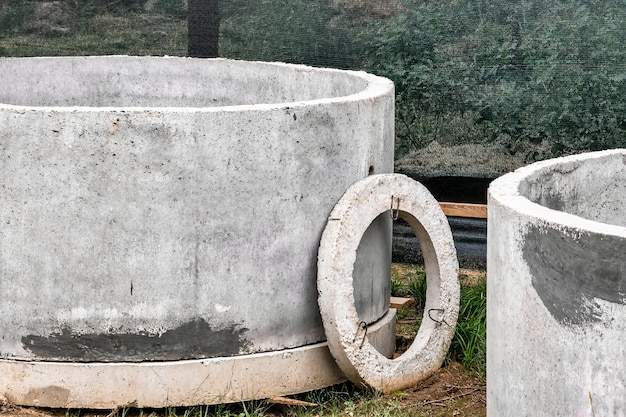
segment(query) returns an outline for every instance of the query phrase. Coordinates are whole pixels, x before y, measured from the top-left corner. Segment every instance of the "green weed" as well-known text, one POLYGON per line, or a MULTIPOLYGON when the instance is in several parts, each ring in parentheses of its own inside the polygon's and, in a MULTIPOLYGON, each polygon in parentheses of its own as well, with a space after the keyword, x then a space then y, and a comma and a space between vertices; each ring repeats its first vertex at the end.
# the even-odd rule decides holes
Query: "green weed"
POLYGON ((399 280, 392 277, 391 282, 391 295, 394 296, 401 296, 407 293, 407 289, 405 284, 399 280))
POLYGON ((460 361, 465 367, 474 371, 479 375, 484 377, 486 370, 486 281, 473 286, 462 286, 461 290, 460 309, 456 330, 448 356, 452 359, 460 361))
POLYGON ((256 2, 245 0, 229 0, 220 2, 222 19, 220 26, 220 53, 225 57, 254 60, 265 60, 307 64, 318 66, 329 66, 339 68, 354 68, 358 66, 360 53, 353 34, 348 32, 344 25, 333 25, 336 12, 329 1, 286 0, 267 0, 256 2))
POLYGON ((415 302, 415 306, 418 311, 422 311, 425 305, 426 300, 426 296, 427 284, 426 279, 425 272, 421 271, 418 271, 415 278, 409 283, 408 288, 408 292, 415 302))
MULTIPOLYGON (((486 281, 483 277, 476 282, 461 284, 460 309, 455 332, 448 355, 448 360, 457 361, 483 378, 486 372, 486 281)), ((410 296, 415 300, 415 304, 409 308, 415 309, 411 316, 416 317, 411 329, 407 329, 406 325, 402 325, 402 333, 407 335, 416 333, 421 323, 420 319, 426 300, 427 283, 424 268, 420 266, 394 264, 392 271, 392 290, 395 286, 399 296, 410 296)), ((398 317, 402 320, 409 316, 408 311, 398 311, 398 317)))
POLYGON ((4 2, 0 4, 0 35, 6 35, 18 33, 26 24, 33 12, 33 7, 31 3, 27 2, 4 2))
POLYGON ((425 146, 435 140, 441 143, 478 143, 501 141, 506 143, 511 153, 525 153, 529 161, 584 150, 593 150, 623 146, 626 142, 626 123, 622 115, 626 109, 623 97, 626 93, 626 78, 623 74, 626 52, 622 46, 626 38, 626 23, 619 5, 612 1, 602 0, 589 5, 586 1, 558 2, 523 2, 513 5, 503 2, 484 3, 434 2, 405 2, 405 12, 393 18, 377 22, 361 33, 367 56, 366 69, 391 78, 396 83, 397 103, 397 154, 401 156, 412 149, 425 146))
POLYGON ((156 4, 156 11, 160 12, 167 15, 177 18, 186 18, 187 12, 183 7, 183 2, 180 0, 159 0, 156 4))

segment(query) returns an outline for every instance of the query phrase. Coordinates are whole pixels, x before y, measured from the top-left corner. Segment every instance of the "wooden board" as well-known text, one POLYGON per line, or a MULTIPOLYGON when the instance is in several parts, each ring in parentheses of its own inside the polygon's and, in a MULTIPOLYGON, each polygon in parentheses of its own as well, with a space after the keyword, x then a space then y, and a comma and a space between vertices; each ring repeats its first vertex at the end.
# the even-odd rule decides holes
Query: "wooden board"
POLYGON ((311 407, 315 407, 319 406, 318 404, 310 402, 298 400, 286 397, 275 397, 267 400, 268 402, 276 404, 287 405, 298 406, 311 407))
POLYGON ((413 300, 411 298, 397 297, 391 296, 390 303, 390 307, 393 308, 397 309, 401 309, 412 303, 413 300))
POLYGON ((456 217, 460 217, 479 218, 486 219, 488 214, 487 211, 487 205, 483 204, 457 203, 443 202, 439 202, 440 206, 446 216, 456 217))

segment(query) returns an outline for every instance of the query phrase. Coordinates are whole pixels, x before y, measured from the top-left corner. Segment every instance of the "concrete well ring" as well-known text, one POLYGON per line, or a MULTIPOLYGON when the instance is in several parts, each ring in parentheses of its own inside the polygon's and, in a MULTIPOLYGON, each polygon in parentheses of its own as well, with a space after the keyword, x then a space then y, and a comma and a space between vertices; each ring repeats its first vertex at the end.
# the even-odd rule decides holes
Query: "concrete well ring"
POLYGON ((385 393, 401 390, 413 386, 428 377, 441 366, 453 337, 458 314, 460 293, 458 277, 458 263, 449 224, 438 203, 423 185, 403 175, 395 174, 371 175, 352 185, 334 207, 322 236, 318 256, 318 301, 329 348, 339 367, 350 380, 360 385, 366 385, 385 393), (419 240, 424 255, 427 280, 427 293, 423 320, 415 339, 407 351, 397 359, 389 359, 377 351, 368 340, 367 332, 356 311, 353 287, 353 268, 359 243, 367 228, 375 218, 386 211, 391 215, 398 213, 410 226, 419 240))

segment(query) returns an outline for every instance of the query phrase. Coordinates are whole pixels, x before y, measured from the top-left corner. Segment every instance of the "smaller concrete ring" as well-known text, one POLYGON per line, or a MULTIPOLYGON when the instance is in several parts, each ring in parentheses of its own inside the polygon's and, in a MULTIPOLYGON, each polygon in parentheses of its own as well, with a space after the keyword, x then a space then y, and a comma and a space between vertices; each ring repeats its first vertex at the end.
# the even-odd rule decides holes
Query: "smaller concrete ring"
POLYGON ((441 366, 452 340, 458 314, 460 293, 456 252, 448 222, 438 203, 423 185, 403 175, 395 174, 371 175, 352 185, 333 209, 321 239, 318 255, 318 301, 330 352, 345 375, 356 384, 370 386, 384 393, 398 391, 415 385, 428 377, 441 366), (392 199, 399 202, 399 213, 410 226, 419 240, 424 257, 427 279, 427 294, 424 312, 430 312, 431 318, 425 313, 416 338, 408 350, 396 359, 387 359, 370 344, 367 335, 360 326, 360 321, 355 305, 353 286, 353 270, 357 249, 364 233, 374 219, 383 212, 389 212, 392 199))

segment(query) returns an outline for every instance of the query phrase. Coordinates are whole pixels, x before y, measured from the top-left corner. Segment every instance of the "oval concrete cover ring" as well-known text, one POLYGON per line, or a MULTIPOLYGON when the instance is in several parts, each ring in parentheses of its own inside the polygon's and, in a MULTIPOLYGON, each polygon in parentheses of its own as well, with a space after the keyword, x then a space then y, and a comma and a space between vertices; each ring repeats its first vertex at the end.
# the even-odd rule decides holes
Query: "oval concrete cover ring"
POLYGON ((360 385, 367 385, 385 393, 401 390, 415 385, 429 376, 440 367, 450 346, 458 316, 460 291, 458 277, 458 263, 449 224, 438 203, 424 186, 408 177, 398 174, 383 174, 370 176, 352 185, 334 207, 322 236, 318 256, 318 301, 330 352, 341 369, 350 380, 360 385), (359 319, 355 305, 353 287, 353 267, 356 257, 356 252, 362 237, 368 227, 377 216, 385 212, 398 214, 409 224, 419 240, 424 257, 427 279, 427 295, 422 323, 413 343, 405 353, 396 359, 388 359, 378 352, 368 341, 367 330, 359 319))

